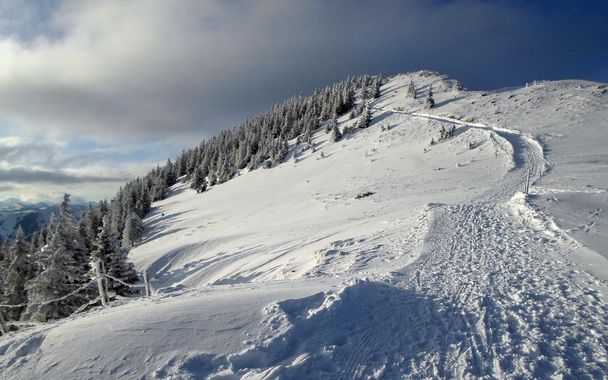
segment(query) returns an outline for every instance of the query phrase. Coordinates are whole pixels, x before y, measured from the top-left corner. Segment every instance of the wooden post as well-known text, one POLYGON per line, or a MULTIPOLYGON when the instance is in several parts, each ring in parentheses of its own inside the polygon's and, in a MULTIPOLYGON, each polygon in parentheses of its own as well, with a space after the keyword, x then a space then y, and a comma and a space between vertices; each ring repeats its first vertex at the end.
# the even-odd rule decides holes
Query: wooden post
POLYGON ((145 285, 146 298, 151 296, 151 289, 147 270, 144 270, 143 273, 143 277, 145 285))
POLYGON ((0 330, 4 336, 5 335, 8 333, 7 325, 6 327, 6 322, 3 315, 1 311, 0 312, 0 330))
POLYGON ((527 173, 525 186, 524 189, 524 193, 527 194, 528 194, 529 190, 530 176, 530 169, 527 173))
POLYGON ((108 300, 105 284, 104 282, 105 278, 105 274, 102 270, 101 265, 101 260, 100 262, 99 260, 95 262, 95 270, 97 279, 98 289, 102 305, 106 307, 108 300))

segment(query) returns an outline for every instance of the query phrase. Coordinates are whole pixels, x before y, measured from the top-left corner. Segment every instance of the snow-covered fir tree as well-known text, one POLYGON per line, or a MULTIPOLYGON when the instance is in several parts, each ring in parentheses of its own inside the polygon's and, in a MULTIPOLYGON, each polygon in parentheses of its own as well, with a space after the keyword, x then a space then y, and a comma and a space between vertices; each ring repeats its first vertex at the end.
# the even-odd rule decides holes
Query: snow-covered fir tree
POLYGON ((122 239, 122 244, 124 248, 129 248, 140 242, 142 240, 144 232, 144 227, 141 218, 132 210, 126 220, 125 225, 123 232, 122 239))
POLYGON ((376 99, 376 98, 380 97, 381 93, 380 89, 383 79, 381 75, 374 77, 371 87, 371 92, 372 98, 376 99))
POLYGON ((414 84, 412 80, 411 79, 406 93, 407 97, 414 98, 415 100, 416 96, 416 90, 414 84))
POLYGON ((338 142, 342 137, 342 135, 337 125, 334 125, 332 132, 331 139, 332 142, 338 142))
POLYGON ((82 293, 71 294, 79 288, 82 281, 80 274, 81 269, 68 248, 70 245, 69 238, 62 230, 62 226, 58 225, 49 242, 40 252, 37 264, 40 270, 36 277, 31 280, 26 284, 28 303, 22 319, 42 322, 68 316, 86 301, 82 293))
POLYGON ((196 191, 198 193, 199 193, 205 190, 203 190, 203 186, 207 187, 206 186, 206 179, 202 169, 200 166, 195 169, 192 179, 192 182, 190 187, 196 191))
POLYGON ((362 129, 365 128, 369 127, 371 120, 371 114, 370 107, 367 103, 363 108, 360 118, 357 123, 357 127, 362 129))
POLYGON ((72 274, 74 281, 82 283, 86 281, 86 274, 89 269, 89 252, 87 249, 84 237, 81 234, 79 225, 73 212, 70 205, 70 194, 64 194, 64 198, 60 208, 59 222, 55 233, 62 234, 66 245, 66 249, 73 257, 76 265, 72 274))
MULTIPOLYGON (((30 319, 38 321, 43 321, 67 316, 89 300, 89 294, 85 291, 74 291, 86 286, 88 279, 87 274, 89 270, 89 252, 87 240, 87 223, 78 223, 70 207, 70 196, 66 194, 60 208, 59 218, 53 217, 50 224, 46 229, 46 238, 44 242, 40 241, 37 245, 35 275, 26 285, 28 305, 21 319, 30 319)), ((107 209, 99 208, 103 210, 109 213, 107 209)), ((42 230, 39 236, 43 236, 42 230)))
POLYGON ((38 244, 40 231, 34 231, 31 236, 29 240, 29 254, 31 258, 33 258, 38 250, 39 249, 38 244))
POLYGON ((332 132, 335 126, 337 126, 337 115, 334 113, 331 118, 326 124, 325 128, 325 132, 326 134, 332 132))
POLYGON ((425 100, 424 108, 429 109, 433 107, 434 107, 435 103, 431 86, 429 86, 429 88, 426 99, 425 100))
POLYGON ((166 180, 164 179, 160 176, 155 176, 153 179, 153 183, 151 191, 152 195, 152 200, 155 201, 161 200, 165 198, 167 194, 167 191, 166 180))
MULTIPOLYGON (((99 228, 101 225, 101 212, 100 208, 92 207, 94 206, 90 205, 84 212, 79 224, 79 229, 81 234, 84 238, 86 247, 88 252, 91 252, 93 249, 93 243, 97 235, 99 228)), ((38 249, 43 248, 39 246, 38 249)))
POLYGON ((52 212, 49 218, 49 222, 47 226, 46 226, 42 229, 42 233, 44 237, 44 245, 49 244, 52 238, 52 236, 58 225, 59 221, 58 217, 56 216, 54 212, 52 212))
MULTIPOLYGON (((27 303, 27 293, 25 287, 26 282, 31 279, 34 269, 32 261, 31 263, 29 244, 25 239, 23 229, 19 226, 15 239, 7 254, 8 264, 5 274, 3 286, 3 302, 7 304, 16 305, 27 303)), ((20 318, 21 314, 25 307, 9 308, 6 313, 11 318, 17 320, 20 318)))
POLYGON ((439 136, 438 141, 442 141, 450 138, 453 137, 456 129, 455 125, 453 125, 448 128, 446 128, 442 125, 439 132, 439 136))
MULTIPOLYGON (((113 227, 109 218, 106 214, 103 219, 103 225, 99 233, 95 242, 96 249, 91 253, 91 263, 95 263, 96 261, 100 261, 106 273, 110 276, 129 284, 138 282, 138 277, 133 265, 128 259, 128 249, 121 246, 117 232, 113 227)), ((108 290, 122 296, 128 296, 133 294, 137 291, 110 278, 107 279, 108 290)), ((95 279, 95 273, 91 270, 91 279, 95 279)))
POLYGON ((364 76, 362 80, 363 84, 362 97, 364 100, 368 100, 378 98, 380 95, 380 89, 383 79, 381 75, 379 75, 372 77, 364 76))
POLYGON ((4 280, 6 277, 6 273, 8 265, 8 261, 9 241, 7 237, 0 245, 0 303, 3 302, 4 286, 4 280))

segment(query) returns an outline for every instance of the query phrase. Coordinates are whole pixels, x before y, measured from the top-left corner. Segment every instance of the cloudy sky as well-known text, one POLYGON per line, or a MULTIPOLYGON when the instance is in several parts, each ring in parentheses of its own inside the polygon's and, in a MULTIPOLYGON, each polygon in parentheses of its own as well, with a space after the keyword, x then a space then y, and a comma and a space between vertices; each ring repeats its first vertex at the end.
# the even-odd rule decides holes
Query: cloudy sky
POLYGON ((33 200, 51 199, 66 191, 93 201, 112 194, 125 180, 144 173, 149 168, 225 128, 229 127, 287 97, 344 79, 348 75, 364 73, 393 73, 432 68, 461 80, 468 88, 487 89, 521 84, 536 79, 580 78, 608 82, 608 0, 578 1, 405 0, 401 1, 279 0, 240 1, 168 0, 0 0, 0 200, 11 197, 33 200))

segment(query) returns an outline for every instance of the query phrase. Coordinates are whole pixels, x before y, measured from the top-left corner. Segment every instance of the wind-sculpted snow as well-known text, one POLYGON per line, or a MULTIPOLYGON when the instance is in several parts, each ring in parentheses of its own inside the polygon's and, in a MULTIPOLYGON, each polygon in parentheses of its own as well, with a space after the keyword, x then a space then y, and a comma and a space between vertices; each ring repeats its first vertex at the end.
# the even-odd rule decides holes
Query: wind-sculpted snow
MULTIPOLYGON (((382 95, 371 103, 372 118, 369 128, 350 130, 336 144, 321 129, 313 136, 314 151, 297 151, 293 140, 286 161, 273 169, 242 172, 238 177, 197 195, 186 183, 174 186, 168 199, 156 203, 146 221, 145 241, 130 254, 140 269, 149 269, 156 295, 151 298, 116 302, 109 308, 13 334, 0 341, 0 373, 7 378, 247 379, 327 379, 530 378, 603 379, 608 375, 608 265, 605 259, 608 181, 605 170, 608 157, 603 150, 608 131, 601 125, 608 116, 608 100, 600 85, 588 82, 550 82, 492 92, 456 91, 454 82, 428 71, 394 77, 382 87, 382 95), (422 108, 430 84, 436 101, 433 109, 422 108), (448 138, 437 139, 441 127, 456 126, 448 138), (405 94, 412 78, 419 99, 405 94), (529 195, 522 192, 530 181, 529 195)), ((341 131, 358 122, 346 115, 337 120, 341 131)))
POLYGON ((589 288, 599 282, 590 274, 571 269, 574 265, 566 255, 573 246, 565 234, 555 234, 542 223, 526 224, 531 219, 538 218, 523 202, 510 199, 523 184, 528 173, 541 176, 547 163, 538 144, 532 138, 510 130, 503 129, 495 132, 512 144, 516 165, 497 184, 478 199, 462 204, 435 204, 431 206, 433 218, 420 259, 400 271, 391 273, 384 283, 358 282, 339 293, 280 302, 267 309, 266 324, 257 345, 229 359, 237 376, 267 378, 413 378, 524 377, 544 378, 559 375, 574 378, 602 378, 608 371, 608 305, 597 290, 589 288), (513 218, 514 211, 521 219, 513 218))
POLYGON ((446 339, 446 335, 454 332, 447 322, 460 317, 457 310, 445 308, 434 299, 412 290, 377 282, 358 281, 336 294, 319 294, 304 299, 283 301, 268 307, 260 342, 244 352, 229 358, 240 376, 258 376, 264 378, 341 378, 345 379, 360 378, 398 377, 404 374, 415 375, 435 373, 439 375, 449 375, 440 363, 443 344, 458 344, 457 333, 446 339), (269 340, 263 340, 267 334, 272 335, 275 330, 285 330, 281 335, 269 340))

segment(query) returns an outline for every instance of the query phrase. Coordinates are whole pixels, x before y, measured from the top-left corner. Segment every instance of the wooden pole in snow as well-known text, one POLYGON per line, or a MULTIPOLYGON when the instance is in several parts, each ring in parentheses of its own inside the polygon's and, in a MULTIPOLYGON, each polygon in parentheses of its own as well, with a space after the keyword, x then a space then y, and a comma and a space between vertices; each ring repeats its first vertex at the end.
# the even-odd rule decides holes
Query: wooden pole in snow
POLYGON ((145 285, 146 297, 150 297, 151 295, 151 289, 147 270, 144 270, 143 273, 143 277, 145 285))
POLYGON ((106 289, 104 282, 105 278, 105 274, 102 270, 101 263, 99 260, 95 262, 95 270, 97 279, 98 289, 102 305, 106 307, 108 300, 106 289))
POLYGON ((531 173, 530 169, 527 173, 525 186, 524 190, 525 194, 528 194, 529 190, 530 178, 530 171, 531 173))

